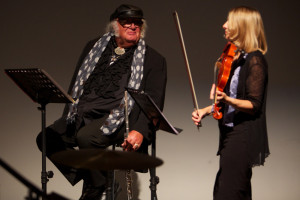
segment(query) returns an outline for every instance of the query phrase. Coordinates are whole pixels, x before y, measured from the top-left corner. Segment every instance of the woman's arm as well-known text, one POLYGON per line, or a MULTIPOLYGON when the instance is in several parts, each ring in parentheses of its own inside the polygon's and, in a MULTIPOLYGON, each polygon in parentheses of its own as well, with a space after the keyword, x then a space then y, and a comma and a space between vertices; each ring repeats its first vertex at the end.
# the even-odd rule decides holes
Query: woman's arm
POLYGON ((253 107, 254 109, 252 102, 248 100, 244 100, 233 98, 228 96, 223 92, 217 91, 217 101, 226 103, 226 104, 230 105, 236 109, 240 111, 245 112, 250 114, 254 114, 253 107))

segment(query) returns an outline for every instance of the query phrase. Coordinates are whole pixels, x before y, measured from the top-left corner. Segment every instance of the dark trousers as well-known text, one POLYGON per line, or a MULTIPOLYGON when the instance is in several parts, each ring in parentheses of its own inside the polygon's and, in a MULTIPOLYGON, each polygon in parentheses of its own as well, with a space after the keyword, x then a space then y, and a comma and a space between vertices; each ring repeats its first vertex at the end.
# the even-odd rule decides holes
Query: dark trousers
MULTIPOLYGON (((82 179, 86 182, 93 186, 98 187, 103 186, 106 182, 106 172, 98 170, 79 169, 80 170, 69 167, 64 166, 55 162, 56 161, 51 160, 51 155, 57 152, 73 149, 73 147, 77 146, 81 149, 89 149, 91 148, 104 149, 113 144, 120 144, 124 139, 124 134, 120 131, 108 136, 102 134, 99 129, 106 118, 102 118, 96 120, 85 126, 80 129, 75 137, 68 136, 64 132, 63 134, 59 133, 52 128, 56 126, 51 126, 46 129, 46 155, 60 171, 73 186, 82 179)), ((42 134, 40 133, 37 137, 37 144, 40 150, 42 149, 42 134)))
POLYGON ((219 152, 220 156, 220 167, 218 172, 216 178, 214 189, 214 200, 251 200, 251 185, 252 169, 249 164, 249 161, 247 153, 247 149, 244 132, 240 131, 233 131, 229 129, 222 132, 222 143, 221 148, 219 152))
MULTIPOLYGON (((115 144, 119 145, 123 142, 124 138, 124 131, 117 131, 117 132, 107 136, 102 134, 100 130, 101 125, 103 121, 102 120, 104 119, 98 119, 100 120, 95 120, 86 126, 80 129, 78 133, 76 138, 79 149, 89 149, 94 148, 101 149, 105 149, 109 146, 115 144)), ((86 176, 85 174, 84 180, 90 184, 95 187, 100 187, 106 184, 107 171, 93 170, 88 170, 86 176)))

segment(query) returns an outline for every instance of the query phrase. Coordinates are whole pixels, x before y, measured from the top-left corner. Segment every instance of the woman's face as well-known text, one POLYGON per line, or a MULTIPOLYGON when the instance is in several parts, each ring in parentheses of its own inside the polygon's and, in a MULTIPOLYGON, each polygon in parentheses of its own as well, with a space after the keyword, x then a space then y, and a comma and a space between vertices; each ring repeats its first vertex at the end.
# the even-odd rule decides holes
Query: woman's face
POLYGON ((228 21, 227 21, 222 25, 224 26, 222 26, 225 32, 224 36, 228 41, 229 37, 229 32, 228 25, 228 21))

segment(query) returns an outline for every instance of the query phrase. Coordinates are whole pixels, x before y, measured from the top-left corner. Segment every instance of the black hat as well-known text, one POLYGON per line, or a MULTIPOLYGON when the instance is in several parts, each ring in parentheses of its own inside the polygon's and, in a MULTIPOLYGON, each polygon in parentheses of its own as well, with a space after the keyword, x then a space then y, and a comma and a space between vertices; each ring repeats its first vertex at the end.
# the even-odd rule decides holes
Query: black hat
POLYGON ((143 11, 139 8, 135 6, 126 4, 123 4, 119 6, 110 17, 110 21, 111 21, 117 18, 136 18, 143 19, 143 11))

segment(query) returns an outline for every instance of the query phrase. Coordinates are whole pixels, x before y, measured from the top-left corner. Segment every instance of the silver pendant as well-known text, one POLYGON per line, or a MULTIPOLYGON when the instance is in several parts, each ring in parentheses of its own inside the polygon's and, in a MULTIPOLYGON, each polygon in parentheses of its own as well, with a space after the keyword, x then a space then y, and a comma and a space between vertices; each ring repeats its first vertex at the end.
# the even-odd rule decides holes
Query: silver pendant
POLYGON ((119 56, 124 54, 125 53, 125 49, 123 48, 118 47, 114 49, 114 51, 118 56, 119 54, 119 56))

